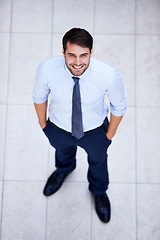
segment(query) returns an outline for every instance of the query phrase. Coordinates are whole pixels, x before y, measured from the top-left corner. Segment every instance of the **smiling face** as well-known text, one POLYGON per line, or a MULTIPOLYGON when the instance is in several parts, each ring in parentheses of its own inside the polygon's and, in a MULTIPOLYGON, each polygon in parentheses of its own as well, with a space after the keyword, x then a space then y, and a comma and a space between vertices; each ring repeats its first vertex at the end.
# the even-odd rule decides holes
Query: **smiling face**
POLYGON ((79 76, 83 74, 85 72, 89 65, 92 52, 92 49, 90 53, 90 49, 86 47, 82 47, 76 44, 72 44, 69 42, 67 42, 67 47, 65 53, 63 48, 63 54, 65 58, 66 65, 70 72, 75 76, 79 76))

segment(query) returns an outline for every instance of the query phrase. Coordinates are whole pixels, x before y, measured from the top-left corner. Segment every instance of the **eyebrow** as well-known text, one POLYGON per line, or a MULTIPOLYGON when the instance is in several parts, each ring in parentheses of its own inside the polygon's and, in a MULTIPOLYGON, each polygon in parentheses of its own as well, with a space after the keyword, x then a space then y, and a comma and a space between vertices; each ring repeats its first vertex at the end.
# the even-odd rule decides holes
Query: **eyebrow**
MULTIPOLYGON (((67 53, 67 55, 77 55, 74 53, 67 53)), ((79 54, 82 55, 88 55, 88 53, 81 53, 83 54, 79 54)))

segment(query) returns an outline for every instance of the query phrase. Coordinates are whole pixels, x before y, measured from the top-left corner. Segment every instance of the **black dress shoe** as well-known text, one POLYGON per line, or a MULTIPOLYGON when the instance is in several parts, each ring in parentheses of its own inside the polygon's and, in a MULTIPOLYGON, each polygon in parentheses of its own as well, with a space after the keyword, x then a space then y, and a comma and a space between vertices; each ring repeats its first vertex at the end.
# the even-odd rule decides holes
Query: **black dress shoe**
POLYGON ((106 223, 110 221, 111 213, 111 211, 110 202, 106 193, 105 193, 101 195, 94 195, 95 207, 96 212, 102 222, 106 223))
POLYGON ((48 179, 46 185, 45 185, 43 193, 45 196, 49 196, 53 194, 57 191, 59 190, 63 183, 65 179, 69 173, 65 174, 59 173, 58 170, 55 170, 48 179))

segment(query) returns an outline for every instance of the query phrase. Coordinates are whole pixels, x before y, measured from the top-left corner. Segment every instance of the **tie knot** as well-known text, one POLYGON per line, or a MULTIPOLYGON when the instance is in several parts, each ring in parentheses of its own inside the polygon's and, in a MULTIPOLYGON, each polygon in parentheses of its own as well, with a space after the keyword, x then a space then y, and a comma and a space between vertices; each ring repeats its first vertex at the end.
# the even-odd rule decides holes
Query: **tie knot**
POLYGON ((80 78, 76 77, 72 77, 73 81, 74 79, 75 84, 78 84, 80 78))

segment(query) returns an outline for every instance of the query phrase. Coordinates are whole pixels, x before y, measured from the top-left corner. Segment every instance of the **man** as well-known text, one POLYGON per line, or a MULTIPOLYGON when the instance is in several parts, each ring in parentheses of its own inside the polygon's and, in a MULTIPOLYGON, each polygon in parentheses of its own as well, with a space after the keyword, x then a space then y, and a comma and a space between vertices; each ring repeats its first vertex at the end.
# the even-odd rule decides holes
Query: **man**
POLYGON ((88 155, 88 165, 89 163, 88 173, 89 189, 92 193, 94 198, 96 211, 102 222, 109 222, 111 214, 110 202, 106 193, 109 183, 107 163, 107 150, 116 131, 126 109, 126 101, 125 92, 120 73, 111 66, 99 60, 91 58, 92 52, 93 38, 86 30, 78 28, 73 28, 66 33, 63 38, 63 56, 54 57, 46 60, 39 65, 37 70, 36 81, 33 93, 33 97, 38 118, 41 127, 48 138, 51 145, 56 149, 55 156, 55 161, 56 169, 49 178, 46 184, 43 192, 45 196, 50 196, 59 190, 67 175, 75 169, 76 165, 76 154, 77 146, 82 147, 88 155), (104 101, 104 97, 107 92, 110 103, 110 124, 107 118, 108 108, 104 101), (49 108, 49 117, 46 122, 47 103, 49 94, 51 94, 51 100, 49 108))

